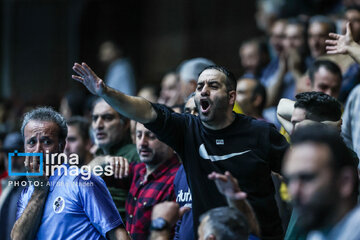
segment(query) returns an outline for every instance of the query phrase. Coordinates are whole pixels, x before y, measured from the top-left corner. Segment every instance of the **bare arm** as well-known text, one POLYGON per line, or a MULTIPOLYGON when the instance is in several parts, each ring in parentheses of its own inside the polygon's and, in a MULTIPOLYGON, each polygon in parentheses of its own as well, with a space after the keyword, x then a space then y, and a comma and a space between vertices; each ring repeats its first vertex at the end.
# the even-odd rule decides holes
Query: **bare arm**
MULTIPOLYGON (((44 206, 48 195, 49 187, 47 184, 47 178, 45 176, 29 178, 29 181, 33 182, 37 181, 39 183, 38 187, 34 187, 34 190, 30 199, 26 207, 21 215, 17 220, 14 225, 11 232, 11 239, 16 240, 31 239, 35 239, 37 232, 41 222, 44 206)), ((40 172, 36 161, 32 160, 35 164, 29 163, 29 158, 27 157, 25 161, 25 167, 27 168, 34 169, 33 172, 40 172)))
POLYGON ((345 35, 341 35, 334 33, 330 33, 329 36, 334 40, 326 40, 327 46, 326 45, 327 54, 347 54, 351 56, 357 63, 360 63, 360 45, 356 43, 353 39, 353 38, 350 26, 350 22, 349 21, 346 25, 346 31, 345 35))
POLYGON ((106 234, 107 239, 114 240, 131 240, 130 236, 128 234, 125 229, 121 227, 116 227, 118 228, 113 229, 106 234))
POLYGON ((281 88, 283 83, 284 78, 287 71, 287 65, 286 61, 287 61, 284 56, 280 56, 279 65, 279 67, 276 73, 275 74, 275 79, 276 77, 274 84, 273 84, 267 88, 267 94, 266 107, 270 107, 276 104, 279 97, 281 88))
POLYGON ((251 232, 260 237, 260 228, 254 212, 252 208, 246 199, 247 196, 245 192, 242 192, 239 186, 237 179, 233 177, 229 171, 226 171, 225 174, 221 174, 214 172, 208 175, 209 179, 214 180, 219 191, 221 193, 226 197, 229 206, 239 209, 243 213, 247 219, 249 223, 250 229, 251 232))
POLYGON ((289 135, 292 131, 293 130, 293 126, 291 122, 292 112, 293 114, 294 108, 294 104, 295 102, 289 99, 284 98, 280 100, 277 109, 277 117, 279 121, 289 135))
POLYGON ((113 107, 118 112, 126 117, 142 123, 148 123, 153 121, 156 119, 157 115, 155 111, 152 107, 150 103, 145 98, 129 96, 107 86, 102 79, 97 76, 86 63, 79 64, 75 63, 72 69, 80 76, 72 75, 72 78, 80 82, 86 86, 90 92, 101 97, 113 107))

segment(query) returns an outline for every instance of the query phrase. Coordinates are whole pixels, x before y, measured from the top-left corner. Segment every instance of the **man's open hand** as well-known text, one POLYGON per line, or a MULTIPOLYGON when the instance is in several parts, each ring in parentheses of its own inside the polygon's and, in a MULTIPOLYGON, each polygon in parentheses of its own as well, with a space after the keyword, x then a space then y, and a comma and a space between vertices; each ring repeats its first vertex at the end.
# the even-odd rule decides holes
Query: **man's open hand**
POLYGON ((348 48, 354 43, 355 43, 353 39, 351 30, 350 26, 350 22, 349 21, 346 25, 346 31, 345 35, 342 35, 334 33, 329 33, 330 38, 334 39, 333 40, 329 40, 329 39, 325 41, 327 45, 326 47, 327 53, 328 54, 348 54, 348 48))
POLYGON ((237 179, 233 177, 229 171, 226 171, 225 174, 222 174, 214 172, 210 173, 208 176, 209 179, 214 180, 219 191, 221 193, 227 197, 228 198, 234 200, 245 200, 247 196, 246 192, 242 192, 239 186, 237 179))
POLYGON ((114 172, 114 178, 117 179, 121 179, 129 176, 129 164, 127 159, 122 157, 116 156, 106 156, 105 159, 106 163, 112 166, 112 168, 114 172))
POLYGON ((82 63, 81 65, 77 63, 75 63, 72 69, 80 76, 75 75, 71 75, 73 79, 80 82, 85 85, 90 92, 95 95, 101 96, 106 86, 103 80, 98 77, 86 63, 82 63))

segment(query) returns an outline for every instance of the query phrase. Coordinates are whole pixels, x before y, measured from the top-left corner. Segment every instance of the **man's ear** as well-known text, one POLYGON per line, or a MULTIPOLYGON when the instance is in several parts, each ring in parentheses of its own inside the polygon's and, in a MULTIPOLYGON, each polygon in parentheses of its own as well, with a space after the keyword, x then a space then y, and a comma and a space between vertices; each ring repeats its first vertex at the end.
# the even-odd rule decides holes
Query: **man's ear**
POLYGON ((256 95, 254 100, 253 101, 254 106, 257 108, 259 107, 263 100, 263 97, 260 95, 256 95))
POLYGON ((228 94, 229 96, 229 103, 230 105, 234 105, 235 104, 236 96, 236 91, 235 90, 231 90, 231 92, 230 90, 228 94))
POLYGON ((339 190, 341 198, 349 198, 353 193, 355 184, 353 175, 355 174, 353 172, 354 170, 350 168, 352 167, 345 167, 341 172, 338 179, 340 189, 339 190))

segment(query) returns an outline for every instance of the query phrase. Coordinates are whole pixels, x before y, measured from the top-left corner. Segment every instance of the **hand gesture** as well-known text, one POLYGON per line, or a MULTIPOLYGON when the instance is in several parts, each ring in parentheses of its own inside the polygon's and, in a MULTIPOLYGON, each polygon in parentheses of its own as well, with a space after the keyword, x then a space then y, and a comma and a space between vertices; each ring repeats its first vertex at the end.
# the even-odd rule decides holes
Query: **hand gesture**
POLYGON ((352 35, 350 26, 350 22, 347 22, 346 27, 346 31, 345 35, 341 35, 334 33, 329 33, 329 35, 333 40, 326 40, 327 47, 326 45, 327 54, 348 54, 348 48, 354 41, 352 35))
POLYGON ((237 179, 233 177, 229 171, 226 171, 225 174, 222 174, 214 172, 213 172, 207 176, 210 180, 214 180, 219 191, 221 193, 224 195, 228 198, 234 200, 245 200, 247 196, 246 192, 242 192, 239 186, 237 179))
POLYGON ((105 160, 108 165, 111 165, 114 172, 114 178, 117 179, 121 179, 127 177, 128 177, 129 171, 129 164, 127 159, 122 157, 114 156, 107 156, 106 155, 105 160))
MULTIPOLYGON (((43 175, 41 176, 27 176, 28 181, 32 183, 36 189, 48 189, 49 185, 48 184, 48 178, 46 175, 45 168, 43 165, 43 175)), ((35 156, 26 156, 25 159, 24 163, 26 171, 29 173, 39 173, 40 171, 40 161, 39 157, 35 156)))
POLYGON ((80 82, 85 85, 90 92, 95 95, 101 96, 106 86, 103 80, 98 77, 86 63, 82 63, 81 65, 77 63, 75 63, 72 69, 80 76, 72 75, 73 79, 80 82))

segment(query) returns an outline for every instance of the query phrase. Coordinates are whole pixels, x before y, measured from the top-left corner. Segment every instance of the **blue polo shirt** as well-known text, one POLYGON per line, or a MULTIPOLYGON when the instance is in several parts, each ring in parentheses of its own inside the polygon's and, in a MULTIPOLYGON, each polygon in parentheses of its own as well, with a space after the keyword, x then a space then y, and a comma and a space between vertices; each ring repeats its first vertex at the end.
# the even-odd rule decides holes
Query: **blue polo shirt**
MULTIPOLYGON (((36 239, 105 239, 107 232, 123 224, 122 220, 119 214, 108 190, 103 180, 99 176, 92 175, 89 180, 84 180, 81 174, 76 176, 64 175, 65 170, 61 168, 59 173, 57 169, 52 177, 49 178, 50 187, 48 196, 45 204, 43 217, 37 235, 36 239)), ((21 216, 29 201, 34 190, 34 186, 28 186, 22 193, 18 203, 17 219, 21 216)), ((69 166, 65 165, 68 170, 69 166)))

